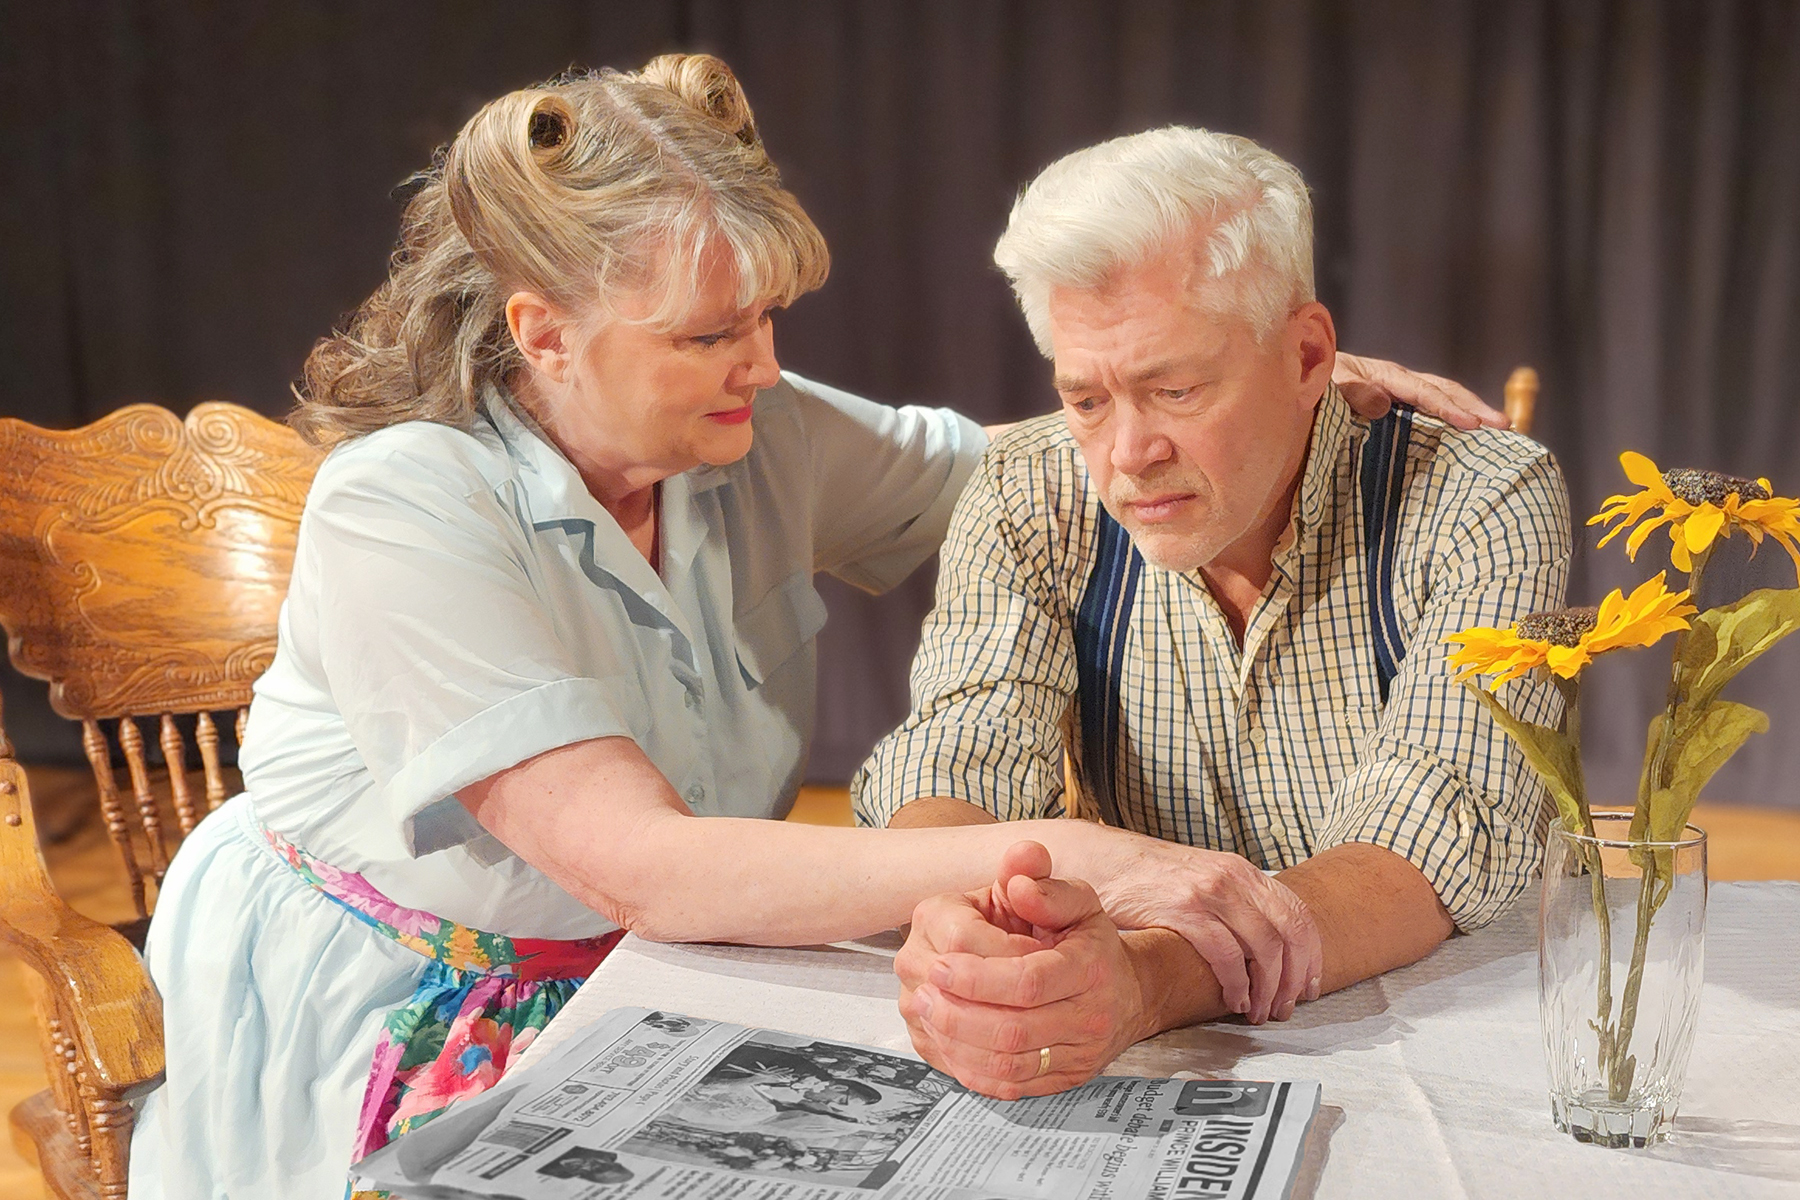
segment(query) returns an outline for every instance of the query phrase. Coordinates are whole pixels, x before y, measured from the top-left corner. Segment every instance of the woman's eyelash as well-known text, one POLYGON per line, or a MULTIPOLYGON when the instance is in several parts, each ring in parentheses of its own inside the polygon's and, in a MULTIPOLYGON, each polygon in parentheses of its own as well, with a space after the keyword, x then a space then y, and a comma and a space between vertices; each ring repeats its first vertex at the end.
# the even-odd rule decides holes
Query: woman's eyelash
MULTIPOLYGON (((712 347, 732 339, 744 336, 750 331, 747 327, 693 336, 690 341, 703 346, 712 347)), ((756 319, 755 327, 769 324, 772 320, 775 310, 771 308, 763 311, 756 319)))

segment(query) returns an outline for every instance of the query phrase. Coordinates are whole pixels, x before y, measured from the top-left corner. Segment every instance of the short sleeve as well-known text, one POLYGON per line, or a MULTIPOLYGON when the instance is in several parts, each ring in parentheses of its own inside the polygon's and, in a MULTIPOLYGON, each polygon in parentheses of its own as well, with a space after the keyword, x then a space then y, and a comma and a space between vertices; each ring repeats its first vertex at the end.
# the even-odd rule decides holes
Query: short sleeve
POLYGON ((625 677, 595 677, 593 647, 584 656, 589 671, 579 671, 534 583, 532 536, 506 502, 513 484, 491 482, 469 458, 475 440, 448 428, 414 435, 403 455, 354 446, 350 455, 328 459, 313 487, 303 523, 295 581, 309 574, 318 659, 329 693, 409 852, 415 856, 478 840, 485 831, 452 799, 458 790, 546 751, 584 740, 631 734, 617 703, 625 677))
POLYGON ((810 454, 813 489, 814 567, 867 591, 883 592, 897 584, 937 551, 946 534, 954 504, 988 444, 980 425, 948 409, 885 406, 790 374, 783 377, 793 387, 810 454))

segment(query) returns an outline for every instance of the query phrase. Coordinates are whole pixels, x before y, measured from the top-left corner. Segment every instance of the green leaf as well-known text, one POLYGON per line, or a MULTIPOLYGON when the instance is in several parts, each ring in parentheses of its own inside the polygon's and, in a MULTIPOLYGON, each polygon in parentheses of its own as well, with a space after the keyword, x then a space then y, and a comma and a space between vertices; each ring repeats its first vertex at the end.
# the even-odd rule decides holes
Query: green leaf
MULTIPOLYGON (((1673 765, 1668 768, 1669 787, 1651 788, 1650 770, 1667 715, 1659 712, 1650 723, 1639 796, 1629 835, 1633 841, 1658 842, 1680 841, 1697 800, 1707 783, 1753 733, 1766 732, 1769 722, 1764 712, 1730 701, 1715 701, 1698 711, 1686 704, 1677 707, 1674 736, 1667 753, 1673 765)), ((1657 880, 1651 911, 1659 910, 1673 883, 1673 851, 1639 846, 1631 848, 1630 860, 1642 870, 1656 870, 1657 880)))
POLYGON ((1495 721, 1519 746, 1529 764, 1546 785, 1567 828, 1578 831, 1587 825, 1585 786, 1578 744, 1557 730, 1518 719, 1490 693, 1475 683, 1467 683, 1469 688, 1493 717, 1495 721))
POLYGON ((1752 735, 1767 731, 1770 719, 1759 709, 1728 701, 1714 701, 1702 708, 1685 712, 1678 708, 1677 731, 1671 753, 1674 765, 1669 775, 1670 785, 1651 792, 1648 828, 1651 841, 1677 841, 1681 836, 1700 793, 1713 776, 1752 735))
POLYGON ((1788 589, 1761 589, 1750 593, 1736 603, 1711 609, 1693 618, 1692 627, 1683 637, 1678 656, 1687 680, 1686 701, 1696 713, 1704 710, 1716 700, 1724 686, 1741 670, 1789 634, 1800 628, 1800 587, 1788 589))

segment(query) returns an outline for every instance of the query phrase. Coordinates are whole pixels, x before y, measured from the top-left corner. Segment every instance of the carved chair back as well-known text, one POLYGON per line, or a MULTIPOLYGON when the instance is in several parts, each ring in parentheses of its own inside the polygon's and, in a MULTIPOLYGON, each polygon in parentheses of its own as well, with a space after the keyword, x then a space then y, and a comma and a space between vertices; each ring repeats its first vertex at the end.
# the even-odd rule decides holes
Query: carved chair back
MULTIPOLYGON (((159 407, 135 404, 77 431, 53 432, 16 420, 0 420, 0 619, 15 668, 50 683, 52 706, 80 723, 107 831, 120 852, 142 929, 175 845, 227 794, 215 711, 235 712, 240 733, 253 682, 272 659, 304 501, 320 456, 287 428, 232 404, 201 404, 184 420, 159 407), (140 719, 149 717, 167 780, 156 779, 140 719), (201 765, 200 786, 190 778, 185 732, 190 717, 201 765), (110 724, 125 765, 123 788, 114 769, 110 724)), ((73 911, 55 893, 36 840, 27 783, 0 722, 0 941, 24 959, 52 1087, 13 1109, 14 1142, 34 1154, 50 1193, 65 1200, 123 1200, 127 1191, 132 1092, 156 1080, 163 1066, 161 1003, 126 939, 73 911)))
POLYGON ((300 513, 320 456, 288 428, 236 405, 207 402, 182 419, 153 404, 129 405, 82 429, 52 432, 18 420, 0 420, 0 618, 14 667, 49 684, 52 707, 80 723, 106 829, 119 850, 140 918, 147 918, 174 845, 227 794, 213 712, 233 712, 239 736, 254 680, 266 669, 275 651, 278 614, 291 570, 300 513), (148 716, 167 771, 167 809, 153 782, 141 718, 148 716), (177 717, 193 714, 202 785, 197 791, 187 769, 188 746, 177 717), (108 723, 124 760, 129 805, 114 771, 108 723))

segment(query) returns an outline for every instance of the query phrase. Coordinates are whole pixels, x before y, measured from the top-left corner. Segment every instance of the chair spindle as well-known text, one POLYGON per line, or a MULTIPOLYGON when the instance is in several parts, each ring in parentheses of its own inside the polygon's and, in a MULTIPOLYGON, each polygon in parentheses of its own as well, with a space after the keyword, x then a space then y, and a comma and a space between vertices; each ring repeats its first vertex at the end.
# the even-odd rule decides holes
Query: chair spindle
POLYGON ((248 706, 238 708, 236 713, 235 736, 240 749, 244 741, 248 715, 248 706))
POLYGON ((84 751, 95 779, 101 811, 108 833, 118 850, 127 874, 134 906, 140 917, 148 917, 142 871, 136 852, 131 843, 129 831, 111 763, 109 746, 96 721, 87 719, 82 722, 84 751))
POLYGON ((205 783, 205 793, 208 811, 216 810, 227 796, 219 758, 219 736, 211 714, 203 710, 197 716, 196 737, 202 759, 205 783))
POLYGON ((200 818, 187 770, 186 746, 172 714, 164 713, 160 723, 160 745, 169 777, 172 798, 183 837, 192 832, 200 818))
POLYGON ((118 738, 126 759, 141 823, 146 836, 149 862, 156 882, 160 885, 168 864, 156 799, 150 784, 142 734, 134 717, 120 717, 118 725, 118 738))
POLYGON ((129 1150, 131 1133, 135 1123, 135 1111, 128 1100, 97 1087, 86 1070, 77 1074, 78 1089, 89 1127, 89 1145, 86 1152, 95 1171, 102 1200, 127 1200, 129 1150))

